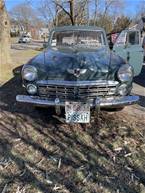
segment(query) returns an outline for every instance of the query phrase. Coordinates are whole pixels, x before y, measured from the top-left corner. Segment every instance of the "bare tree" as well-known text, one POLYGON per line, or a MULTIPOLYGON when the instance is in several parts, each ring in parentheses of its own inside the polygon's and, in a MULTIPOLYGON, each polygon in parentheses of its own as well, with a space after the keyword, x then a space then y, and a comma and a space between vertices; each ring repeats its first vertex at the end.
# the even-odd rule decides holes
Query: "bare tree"
POLYGON ((47 25, 51 28, 52 26, 56 26, 56 21, 57 9, 55 3, 55 1, 49 0, 41 0, 41 2, 39 6, 38 7, 38 13, 45 23, 47 25))
POLYGON ((28 31, 30 26, 33 26, 37 24, 38 22, 39 24, 39 18, 37 17, 37 13, 35 9, 33 9, 32 5, 31 7, 31 3, 27 2, 23 2, 18 4, 14 7, 13 8, 10 12, 10 14, 13 20, 17 21, 17 22, 19 25, 20 26, 26 31, 28 31))
POLYGON ((111 15, 112 19, 115 19, 118 14, 119 16, 122 12, 122 8, 124 7, 124 0, 92 0, 92 4, 93 3, 95 8, 94 13, 94 25, 96 25, 98 20, 100 20, 101 17, 102 23, 108 16, 110 17, 111 15))
POLYGON ((130 18, 129 18, 125 16, 120 16, 122 17, 118 17, 114 25, 114 29, 113 30, 114 32, 118 32, 123 30, 129 27, 129 26, 131 22, 130 18))
POLYGON ((0 31, 0 81, 4 81, 8 76, 11 73, 10 68, 11 63, 10 54, 10 25, 7 12, 6 11, 5 5, 3 0, 0 0, 0 31))
POLYGON ((84 24, 88 24, 89 16, 89 0, 81 0, 76 2, 75 3, 75 11, 74 9, 75 15, 75 23, 78 25, 84 24))
POLYGON ((72 25, 81 24, 84 18, 86 19, 88 9, 87 5, 88 7, 88 2, 90 1, 86 0, 77 0, 79 1, 72 0, 69 0, 65 1, 55 1, 56 5, 66 13, 70 19, 72 25))
POLYGON ((70 20, 72 25, 75 25, 74 10, 74 0, 61 1, 55 0, 56 1, 52 1, 55 3, 56 7, 60 8, 67 16, 68 14, 68 16, 70 20))
MULTIPOLYGON (((55 26, 60 24, 67 19, 67 24, 69 23, 72 25, 78 24, 77 25, 84 23, 84 21, 87 22, 86 20, 87 18, 87 8, 89 0, 51 0, 42 0, 41 3, 41 4, 38 9, 38 10, 40 14, 44 19, 47 23, 51 23, 50 22, 55 26)), ((65 26, 65 21, 64 24, 65 26)))
POLYGON ((143 14, 145 17, 145 0, 140 0, 138 4, 137 15, 139 19, 143 14))
POLYGON ((97 17, 100 15, 98 14, 99 8, 99 3, 100 1, 99 0, 95 0, 94 2, 95 6, 94 4, 95 9, 94 14, 94 26, 96 22, 97 21, 97 17))

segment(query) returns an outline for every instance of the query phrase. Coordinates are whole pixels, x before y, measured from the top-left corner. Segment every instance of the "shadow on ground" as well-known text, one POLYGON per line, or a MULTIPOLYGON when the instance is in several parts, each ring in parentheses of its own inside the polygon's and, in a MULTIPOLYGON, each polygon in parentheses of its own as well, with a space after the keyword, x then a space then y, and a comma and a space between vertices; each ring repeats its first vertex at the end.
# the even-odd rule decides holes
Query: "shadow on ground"
POLYGON ((141 73, 136 77, 134 78, 134 82, 139 85, 143 87, 145 87, 145 65, 143 65, 141 73))
POLYGON ((20 68, 15 69, 15 77, 3 85, 0 89, 0 165, 0 192, 6 188, 11 193, 15 192, 18 188, 29 193, 40 192, 46 193, 50 192, 75 193, 101 193, 110 192, 137 193, 141 192, 145 185, 145 176, 144 163, 145 163, 144 139, 145 131, 140 122, 134 122, 134 118, 129 117, 124 113, 100 113, 100 116, 93 115, 91 124, 84 125, 82 124, 69 125, 59 122, 53 115, 52 111, 45 110, 41 113, 30 106, 17 104, 15 100, 16 95, 22 92, 19 73, 20 68))
POLYGON ((140 99, 138 103, 141 107, 145 107, 145 96, 140 96, 139 94, 140 99))

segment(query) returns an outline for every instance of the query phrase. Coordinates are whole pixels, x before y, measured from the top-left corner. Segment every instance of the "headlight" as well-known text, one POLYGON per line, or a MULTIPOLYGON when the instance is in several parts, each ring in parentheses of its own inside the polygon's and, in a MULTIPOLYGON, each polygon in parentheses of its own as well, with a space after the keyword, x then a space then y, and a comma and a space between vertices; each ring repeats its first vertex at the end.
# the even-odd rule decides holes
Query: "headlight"
POLYGON ((37 77, 37 69, 35 67, 31 66, 28 66, 24 68, 22 72, 22 75, 23 79, 27 80, 28 81, 34 81, 37 77))
POLYGON ((130 65, 126 64, 122 66, 121 66, 119 70, 118 71, 117 75, 119 80, 122 82, 127 82, 132 80, 133 76, 133 69, 130 65))
POLYGON ((118 92, 121 96, 125 96, 126 95, 128 91, 127 90, 127 85, 125 84, 123 84, 118 87, 118 92))
POLYGON ((36 94, 37 92, 37 87, 36 86, 32 84, 28 84, 27 87, 27 92, 32 95, 36 94))

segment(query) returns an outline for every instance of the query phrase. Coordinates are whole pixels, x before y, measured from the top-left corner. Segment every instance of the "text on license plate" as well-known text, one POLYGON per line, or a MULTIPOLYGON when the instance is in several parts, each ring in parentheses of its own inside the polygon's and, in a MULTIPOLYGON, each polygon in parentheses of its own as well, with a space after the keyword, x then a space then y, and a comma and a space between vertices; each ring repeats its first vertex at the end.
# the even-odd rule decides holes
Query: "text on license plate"
POLYGON ((89 123, 90 121, 90 105, 86 103, 78 102, 65 102, 65 106, 66 120, 67 123, 89 123))

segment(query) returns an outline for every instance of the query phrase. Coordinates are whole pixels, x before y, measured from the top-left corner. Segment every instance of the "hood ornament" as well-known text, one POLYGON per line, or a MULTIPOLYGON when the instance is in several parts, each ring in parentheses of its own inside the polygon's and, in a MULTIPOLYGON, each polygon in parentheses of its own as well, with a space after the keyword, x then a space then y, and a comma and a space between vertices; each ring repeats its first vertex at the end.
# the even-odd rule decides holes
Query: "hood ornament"
POLYGON ((74 69, 67 69, 67 71, 68 73, 73 75, 78 78, 79 76, 86 73, 87 69, 83 69, 78 68, 74 69))

